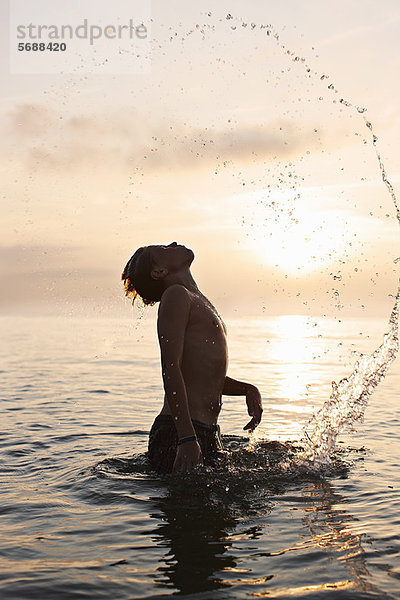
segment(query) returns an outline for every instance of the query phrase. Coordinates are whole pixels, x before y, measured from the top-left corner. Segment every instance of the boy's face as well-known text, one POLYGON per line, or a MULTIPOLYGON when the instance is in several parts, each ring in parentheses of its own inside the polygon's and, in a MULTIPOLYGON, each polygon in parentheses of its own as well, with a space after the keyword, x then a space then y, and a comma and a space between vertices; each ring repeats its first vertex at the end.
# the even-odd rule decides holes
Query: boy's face
POLYGON ((192 250, 176 243, 177 242, 173 242, 168 245, 151 245, 147 247, 150 253, 152 262, 156 264, 157 266, 166 268, 170 272, 177 271, 185 267, 189 267, 194 258, 194 254, 192 250))

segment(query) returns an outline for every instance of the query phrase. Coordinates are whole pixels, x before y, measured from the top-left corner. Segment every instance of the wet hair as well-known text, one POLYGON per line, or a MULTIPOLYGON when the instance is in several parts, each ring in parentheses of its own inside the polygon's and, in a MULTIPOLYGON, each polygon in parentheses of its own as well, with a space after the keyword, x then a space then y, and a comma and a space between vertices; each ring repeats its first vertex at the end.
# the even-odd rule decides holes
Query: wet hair
POLYGON ((156 280, 151 277, 151 272, 153 265, 148 247, 140 247, 132 256, 126 265, 122 274, 121 279, 124 283, 125 295, 132 299, 132 305, 138 295, 145 305, 153 305, 160 300, 164 288, 161 280, 156 280))

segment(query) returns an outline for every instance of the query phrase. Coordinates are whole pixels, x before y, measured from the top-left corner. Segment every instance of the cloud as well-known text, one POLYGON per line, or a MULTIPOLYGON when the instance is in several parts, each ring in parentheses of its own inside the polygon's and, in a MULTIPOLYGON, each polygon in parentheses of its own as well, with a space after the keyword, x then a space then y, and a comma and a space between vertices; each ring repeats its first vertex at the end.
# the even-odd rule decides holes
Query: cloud
POLYGON ((0 248, 0 268, 1 272, 0 301, 0 307, 12 307, 16 304, 27 305, 34 303, 67 303, 79 299, 88 301, 98 297, 101 289, 102 298, 109 298, 115 295, 114 287, 122 293, 119 270, 105 266, 101 260, 97 260, 94 254, 87 258, 87 250, 77 247, 35 246, 14 245, 0 248))
POLYGON ((7 126, 8 132, 12 135, 29 140, 41 136, 49 128, 53 127, 56 120, 55 112, 45 106, 38 104, 20 104, 10 111, 8 118, 8 122, 7 126))
POLYGON ((179 124, 170 127, 170 132, 161 131, 150 148, 144 148, 138 153, 134 153, 130 159, 134 162, 143 151, 149 164, 153 168, 162 168, 174 166, 193 167, 225 162, 246 163, 290 156, 313 145, 313 139, 312 130, 301 134, 299 126, 289 121, 280 121, 269 124, 268 129, 244 124, 233 126, 225 130, 199 129, 186 128, 179 124))
POLYGON ((0 264, 2 273, 43 269, 44 268, 53 269, 61 265, 65 267, 70 267, 81 253, 81 248, 75 246, 64 247, 37 245, 12 245, 0 247, 0 264))
POLYGON ((19 153, 29 168, 75 170, 93 166, 114 165, 127 169, 137 168, 154 170, 187 168, 194 169, 232 162, 236 164, 255 162, 290 156, 315 147, 319 139, 310 125, 307 129, 294 121, 286 120, 273 121, 264 126, 256 126, 243 123, 233 124, 223 129, 202 128, 178 121, 145 122, 139 113, 132 111, 130 115, 113 114, 92 116, 80 115, 65 117, 54 110, 39 104, 22 104, 9 113, 6 129, 13 137, 19 153))

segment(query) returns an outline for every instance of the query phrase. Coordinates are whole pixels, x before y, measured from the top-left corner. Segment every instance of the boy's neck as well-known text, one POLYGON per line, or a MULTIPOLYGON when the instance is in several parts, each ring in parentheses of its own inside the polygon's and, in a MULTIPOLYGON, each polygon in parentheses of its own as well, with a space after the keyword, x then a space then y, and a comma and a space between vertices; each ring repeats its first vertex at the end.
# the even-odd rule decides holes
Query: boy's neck
POLYGON ((183 285, 187 289, 192 292, 197 293, 201 293, 190 271, 186 271, 184 272, 176 273, 168 275, 165 281, 165 289, 173 285, 178 284, 183 285))

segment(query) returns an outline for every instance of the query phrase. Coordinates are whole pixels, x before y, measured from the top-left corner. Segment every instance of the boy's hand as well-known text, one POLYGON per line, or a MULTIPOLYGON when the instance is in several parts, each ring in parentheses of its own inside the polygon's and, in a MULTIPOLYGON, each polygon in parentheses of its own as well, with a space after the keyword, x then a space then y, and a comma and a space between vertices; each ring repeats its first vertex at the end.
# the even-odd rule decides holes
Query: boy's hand
POLYGON ((257 426, 260 423, 263 411, 261 395, 257 387, 249 384, 246 394, 246 401, 248 409, 248 414, 253 417, 248 424, 244 426, 243 430, 247 430, 251 433, 257 426))
POLYGON ((200 446, 196 440, 192 442, 188 442, 177 447, 177 450, 172 472, 172 473, 185 472, 193 470, 197 465, 202 464, 202 454, 200 446))

